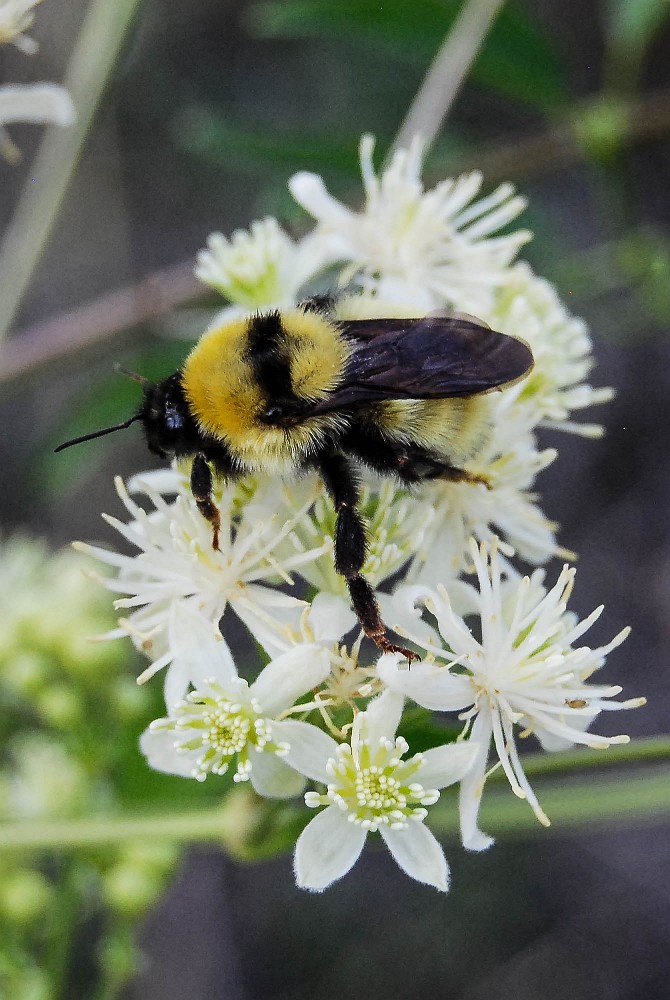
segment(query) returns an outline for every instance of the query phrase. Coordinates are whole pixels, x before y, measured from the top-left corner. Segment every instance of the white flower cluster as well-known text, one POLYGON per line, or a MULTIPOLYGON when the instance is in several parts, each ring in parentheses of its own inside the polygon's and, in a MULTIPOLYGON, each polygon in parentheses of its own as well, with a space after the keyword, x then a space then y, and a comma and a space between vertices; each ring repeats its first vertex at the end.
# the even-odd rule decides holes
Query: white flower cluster
MULTIPOLYGON (((61 125, 71 125, 76 117, 70 95, 63 87, 49 83, 38 84, 8 85, 0 86, 0 156, 11 162, 17 162, 20 158, 20 151, 12 141, 4 126, 14 122, 51 122, 61 125)), ((0 45, 11 43, 25 54, 32 55, 37 52, 38 46, 34 39, 24 33, 30 28, 34 20, 33 9, 42 0, 0 0, 0 45)))
POLYGON ((637 707, 643 700, 614 701, 621 688, 588 683, 591 676, 628 634, 624 629, 605 647, 576 646, 602 609, 580 622, 566 608, 575 573, 567 565, 548 589, 541 569, 522 579, 510 560, 515 554, 535 565, 561 551, 534 491, 536 476, 557 454, 537 447, 537 428, 545 425, 594 435, 596 428, 571 422, 572 411, 608 398, 609 390, 592 389, 585 381, 592 365, 590 339, 582 322, 568 314, 551 286, 514 258, 529 234, 495 235, 524 208, 509 184, 476 201, 483 180, 475 173, 423 189, 420 145, 398 152, 380 176, 372 168, 372 139, 365 137, 360 148, 366 202, 357 213, 330 197, 319 177, 301 172, 290 181, 292 194, 317 222, 303 240, 293 240, 271 218, 253 224, 250 233, 214 234, 198 258, 197 274, 228 297, 237 313, 296 304, 325 266, 336 267, 358 316, 420 316, 431 310, 473 310, 482 322, 529 341, 536 367, 527 380, 485 397, 480 446, 466 467, 473 481, 426 483, 412 493, 368 476, 361 500, 370 540, 364 573, 377 590, 384 617, 422 656, 411 667, 395 652, 376 657, 361 642, 343 581, 333 567, 334 510, 316 477, 286 482, 249 479, 219 486, 214 498, 221 514, 220 550, 212 549, 210 524, 200 515, 183 469, 149 473, 116 487, 131 521, 107 520, 135 550, 129 554, 80 545, 116 572, 104 580, 124 614, 110 638, 127 634, 150 661, 141 681, 165 669, 166 716, 153 722, 142 738, 142 749, 153 768, 199 780, 229 772, 235 782, 249 781, 260 796, 284 799, 305 792, 305 805, 318 811, 297 840, 294 865, 299 886, 321 891, 353 866, 369 833, 379 833, 399 866, 412 877, 444 891, 448 886, 447 860, 425 821, 442 788, 459 782, 461 834, 465 847, 480 851, 492 842, 478 827, 478 812, 492 753, 516 795, 527 800, 541 823, 548 823, 524 772, 515 737, 532 733, 548 752, 579 743, 598 748, 627 740, 627 736, 599 737, 587 731, 601 711, 637 707), (415 753, 403 735, 403 711, 408 700, 426 712, 450 713, 462 726, 446 730, 443 744, 415 753), (239 660, 224 637, 236 618, 265 653, 266 665, 248 681, 238 674, 239 660), (310 600, 293 595, 299 581, 310 600))

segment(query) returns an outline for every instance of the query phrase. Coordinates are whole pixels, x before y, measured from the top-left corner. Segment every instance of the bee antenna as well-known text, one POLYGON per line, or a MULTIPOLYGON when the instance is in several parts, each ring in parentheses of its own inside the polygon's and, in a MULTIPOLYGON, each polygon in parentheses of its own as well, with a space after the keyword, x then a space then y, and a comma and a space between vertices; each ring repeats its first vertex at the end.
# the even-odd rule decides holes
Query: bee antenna
POLYGON ((114 367, 116 372, 121 373, 144 386, 148 385, 150 380, 143 376, 129 370, 119 363, 116 363, 114 367))
POLYGON ((64 442, 54 449, 55 453, 59 452, 74 445, 109 434, 116 431, 129 427, 132 423, 141 419, 141 414, 135 414, 125 422, 90 433, 81 436, 64 442))

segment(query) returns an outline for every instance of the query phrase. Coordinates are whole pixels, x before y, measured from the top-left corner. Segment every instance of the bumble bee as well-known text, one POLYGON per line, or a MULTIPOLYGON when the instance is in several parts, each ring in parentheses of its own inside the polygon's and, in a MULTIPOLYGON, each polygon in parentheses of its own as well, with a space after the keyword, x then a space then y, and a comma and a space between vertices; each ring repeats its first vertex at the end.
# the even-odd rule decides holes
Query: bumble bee
POLYGON ((291 310, 266 312, 230 322, 204 333, 179 371, 155 385, 136 375, 143 384, 143 401, 137 412, 123 423, 62 443, 56 451, 141 422, 150 451, 161 457, 192 458, 190 486, 199 511, 211 523, 213 549, 219 548, 220 516, 213 499, 214 475, 228 481, 252 472, 279 476, 317 470, 337 511, 334 550, 335 568, 347 581, 353 608, 366 635, 385 651, 400 652, 411 659, 416 654, 390 641, 372 588, 362 574, 367 545, 366 529, 359 508, 358 463, 407 485, 430 479, 487 482, 461 467, 476 453, 488 430, 487 410, 481 398, 490 391, 508 386, 524 377, 534 365, 531 351, 523 341, 496 332, 470 318, 437 315, 414 319, 342 319, 333 301, 312 299, 291 310))

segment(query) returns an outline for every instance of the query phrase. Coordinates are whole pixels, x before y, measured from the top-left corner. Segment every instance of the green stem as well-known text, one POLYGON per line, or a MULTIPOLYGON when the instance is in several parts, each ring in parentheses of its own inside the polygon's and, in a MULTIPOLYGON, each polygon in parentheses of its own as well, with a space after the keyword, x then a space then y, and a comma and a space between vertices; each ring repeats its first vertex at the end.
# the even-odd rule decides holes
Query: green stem
POLYGON ((0 341, 10 328, 50 234, 88 132, 95 111, 140 0, 91 0, 69 64, 64 84, 73 98, 77 115, 75 125, 67 128, 53 126, 46 131, 0 249, 0 341))
MULTIPOLYGON (((616 779, 557 787, 535 788, 544 811, 550 817, 552 833, 571 834, 579 827, 603 828, 666 819, 670 813, 670 774, 666 771, 660 773, 654 771, 649 774, 629 776, 626 780, 616 779)), ((484 791, 480 821, 481 828, 494 835, 517 835, 524 838, 531 834, 546 835, 545 829, 540 825, 527 803, 516 798, 508 789, 497 788, 484 791)), ((459 828, 459 817, 454 803, 446 795, 439 805, 430 810, 430 825, 435 832, 441 834, 456 834, 459 828)))
MULTIPOLYGON (((670 759, 670 736, 657 736, 635 741, 629 744, 612 746, 602 751, 591 748, 568 750, 557 753, 540 752, 524 755, 523 760, 524 771, 530 777, 547 776, 604 767, 620 766, 628 763, 651 762, 670 759)), ((503 772, 499 770, 493 774, 489 780, 505 780, 503 772)))
POLYGON ((181 813, 182 814, 135 816, 120 818, 114 817, 86 820, 47 821, 39 825, 35 822, 0 825, 0 851, 69 849, 96 846, 127 841, 160 839, 178 842, 222 840, 226 833, 222 810, 219 808, 181 813))
MULTIPOLYGON (((0 825, 0 852, 74 849, 140 839, 160 839, 178 842, 215 841, 242 848, 263 815, 238 803, 231 809, 227 800, 216 808, 175 814, 101 818, 97 819, 22 823, 0 825)), ((636 820, 649 820, 670 814, 670 774, 650 768, 632 771, 624 777, 571 784, 569 788, 548 783, 537 791, 556 828, 571 828, 578 825, 609 825, 636 820)), ((554 755, 539 754, 524 756, 524 768, 529 777, 548 776, 578 772, 596 766, 666 760, 670 758, 670 738, 660 736, 625 746, 610 748, 606 754, 593 750, 577 750, 554 755)), ((527 804, 516 799, 508 788, 499 786, 497 780, 504 780, 500 771, 491 776, 483 798, 482 825, 493 833, 516 831, 524 835, 541 829, 527 804)), ((452 793, 446 792, 442 804, 431 810, 431 824, 438 832, 449 833, 457 831, 458 819, 452 793)))
POLYGON ((408 147, 415 136, 420 135, 426 150, 430 148, 447 116, 469 70, 480 50, 484 40, 505 0, 465 0, 461 11, 431 65, 411 105, 389 152, 389 158, 395 150, 408 147))

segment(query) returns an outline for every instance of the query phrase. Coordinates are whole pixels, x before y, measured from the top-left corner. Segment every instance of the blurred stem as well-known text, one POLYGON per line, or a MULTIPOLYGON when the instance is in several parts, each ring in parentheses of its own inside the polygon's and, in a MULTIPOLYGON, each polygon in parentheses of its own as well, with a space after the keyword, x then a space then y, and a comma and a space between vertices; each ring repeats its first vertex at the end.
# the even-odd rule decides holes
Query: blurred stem
POLYGON ((389 152, 389 158, 396 149, 408 147, 415 136, 421 136, 425 149, 430 148, 447 116, 465 78, 495 18, 504 4, 504 0, 467 0, 431 65, 411 105, 389 152))
MULTIPOLYGON (((616 779, 572 785, 568 788, 546 786, 537 791, 544 811, 550 818, 553 832, 558 833, 584 826, 603 828, 646 820, 665 819, 670 812, 670 774, 666 770, 647 774, 631 774, 626 780, 616 779)), ((508 789, 486 791, 483 797, 480 824, 488 833, 525 836, 530 832, 545 833, 527 804, 517 799, 508 789)), ((458 829, 458 814, 452 803, 444 802, 431 811, 431 826, 437 833, 455 833, 458 829)))
POLYGON ((29 375, 44 365, 90 348, 143 326, 154 328, 175 309, 208 294, 193 275, 193 262, 189 261, 150 274, 135 284, 123 287, 100 297, 93 301, 38 324, 14 337, 2 346, 0 353, 0 382, 29 375))
MULTIPOLYGON (((82 349, 121 335, 143 323, 157 323, 170 310, 211 294, 202 288, 192 275, 192 260, 163 271, 155 272, 139 283, 120 289, 23 331, 3 346, 0 355, 0 384, 33 374, 45 365, 66 358, 82 349)), ((592 122, 602 105, 601 94, 583 103, 549 130, 536 136, 518 139, 504 145, 499 142, 456 157, 445 157, 444 165, 452 175, 476 168, 482 172, 490 183, 507 179, 516 180, 551 170, 561 171, 574 163, 594 158, 593 142, 581 123, 588 119, 592 122)), ((617 138, 622 150, 648 139, 667 135, 670 131, 670 90, 664 90, 635 101, 619 101, 618 121, 626 121, 626 129, 617 138)))
POLYGON ((91 0, 69 64, 64 84, 72 96, 78 118, 72 127, 65 128, 53 126, 46 130, 15 211, 0 248, 0 341, 5 337, 12 324, 36 266, 47 242, 72 175, 101 95, 116 61, 125 36, 140 0, 91 0))
MULTIPOLYGON (((0 852, 32 851, 73 849, 126 841, 157 838, 177 842, 214 841, 230 846, 243 845, 248 835, 252 834, 258 817, 254 807, 245 809, 239 799, 215 808, 167 815, 116 817, 82 820, 6 824, 0 826, 0 852)), ((625 779, 616 778, 572 785, 569 789, 548 785, 538 790, 543 806, 557 826, 615 823, 666 815, 670 812, 670 773, 647 770, 629 773, 625 779)), ((538 753, 524 757, 524 768, 529 777, 582 772, 595 766, 670 759, 670 737, 659 737, 640 741, 632 745, 611 748, 602 754, 593 750, 578 750, 552 755, 538 753)), ((518 802, 507 787, 496 787, 505 781, 499 770, 491 776, 483 802, 484 823, 492 832, 513 831, 525 834, 538 828, 536 819, 526 804, 518 802)), ((431 810, 435 828, 443 833, 456 832, 458 825, 457 811, 450 805, 431 810)))

